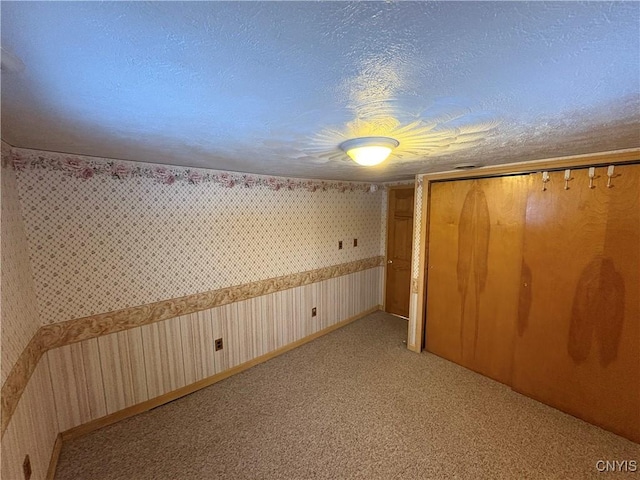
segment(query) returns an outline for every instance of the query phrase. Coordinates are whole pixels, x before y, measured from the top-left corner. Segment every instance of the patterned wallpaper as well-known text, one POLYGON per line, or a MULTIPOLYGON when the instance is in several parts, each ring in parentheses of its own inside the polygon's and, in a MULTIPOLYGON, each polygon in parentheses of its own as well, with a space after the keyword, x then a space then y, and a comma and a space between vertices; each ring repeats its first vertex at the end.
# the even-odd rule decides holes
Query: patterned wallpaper
POLYGON ((221 173, 203 170, 164 167, 116 161, 14 149, 15 165, 42 321, 47 324, 216 289, 382 255, 380 226, 383 189, 371 188, 369 184, 318 182, 221 173), (340 239, 344 242, 342 251, 337 248, 340 239), (353 247, 353 238, 358 238, 358 247, 353 247))
POLYGON ((420 252, 422 216, 423 216, 422 208, 423 204, 423 179, 424 175, 416 175, 416 182, 415 196, 414 217, 413 247, 412 256, 412 283, 418 279, 419 275, 420 252))
POLYGON ((414 221, 411 279, 411 289, 409 315, 408 330, 408 347, 415 351, 420 351, 421 344, 417 339, 422 336, 422 330, 418 323, 421 314, 418 310, 419 299, 418 282, 420 271, 421 233, 423 214, 423 179, 424 175, 417 175, 415 183, 416 187, 415 192, 414 221))
POLYGON ((381 202, 381 211, 380 234, 380 255, 386 256, 387 227, 388 218, 388 191, 386 188, 383 192, 381 202))
POLYGON ((1 229, 1 345, 1 383, 4 383, 12 367, 39 326, 38 310, 29 261, 27 245, 18 197, 15 172, 10 168, 5 168, 8 161, 10 147, 2 142, 2 159, 1 180, 2 186, 1 229))

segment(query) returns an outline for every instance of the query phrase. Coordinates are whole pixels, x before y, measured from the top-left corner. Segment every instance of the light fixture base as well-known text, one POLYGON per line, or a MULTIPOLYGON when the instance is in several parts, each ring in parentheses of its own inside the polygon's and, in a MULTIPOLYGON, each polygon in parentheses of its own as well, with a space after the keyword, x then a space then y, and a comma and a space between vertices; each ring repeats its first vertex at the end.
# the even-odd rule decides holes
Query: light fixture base
POLYGON ((399 146, 399 142, 395 139, 390 137, 385 137, 378 136, 374 137, 361 137, 348 140, 339 145, 341 149, 358 164, 366 166, 373 166, 382 163, 389 155, 393 149, 399 146))

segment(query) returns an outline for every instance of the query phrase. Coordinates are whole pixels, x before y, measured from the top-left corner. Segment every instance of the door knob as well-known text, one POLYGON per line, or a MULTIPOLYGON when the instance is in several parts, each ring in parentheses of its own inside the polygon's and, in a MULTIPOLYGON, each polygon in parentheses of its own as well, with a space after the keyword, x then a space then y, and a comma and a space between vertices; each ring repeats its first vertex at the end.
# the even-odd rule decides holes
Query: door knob
POLYGON ((392 264, 394 262, 392 260, 388 260, 387 262, 388 264, 392 264))

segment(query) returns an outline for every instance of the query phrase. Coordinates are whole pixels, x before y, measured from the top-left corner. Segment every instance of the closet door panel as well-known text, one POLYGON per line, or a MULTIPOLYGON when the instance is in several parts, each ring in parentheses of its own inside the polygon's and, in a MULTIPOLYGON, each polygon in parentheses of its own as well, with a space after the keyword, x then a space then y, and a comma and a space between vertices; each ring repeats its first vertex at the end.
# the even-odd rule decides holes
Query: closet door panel
POLYGON ((511 367, 518 303, 526 197, 531 185, 530 175, 514 176, 435 183, 431 186, 430 209, 426 342, 427 350, 504 383, 510 383, 511 367))
POLYGON ((589 188, 588 169, 574 171, 567 191, 562 172, 551 173, 547 190, 532 189, 527 203, 521 288, 514 356, 512 386, 516 390, 574 415, 640 442, 640 282, 640 167, 636 165, 616 166, 611 188, 607 188, 607 168, 597 168, 593 188, 589 188))
POLYGON ((462 363, 462 346, 460 337, 461 327, 461 299, 458 291, 456 271, 459 217, 465 197, 471 186, 471 181, 459 181, 455 182, 440 182, 431 184, 430 191, 427 287, 427 295, 425 341, 425 350, 457 363, 462 363))

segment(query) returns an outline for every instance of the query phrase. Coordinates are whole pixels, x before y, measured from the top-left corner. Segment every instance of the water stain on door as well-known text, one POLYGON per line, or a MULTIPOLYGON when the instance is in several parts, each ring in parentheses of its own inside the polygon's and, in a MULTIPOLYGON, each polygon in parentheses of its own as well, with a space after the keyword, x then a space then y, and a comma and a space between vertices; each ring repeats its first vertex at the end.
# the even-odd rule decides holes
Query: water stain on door
POLYGON ((460 348, 462 354, 465 350, 464 345, 466 317, 467 313, 465 307, 470 290, 470 284, 473 284, 473 299, 475 306, 472 313, 472 323, 474 331, 473 338, 472 355, 475 355, 478 337, 480 312, 480 295, 484 290, 488 274, 488 256, 490 233, 490 221, 489 210, 485 193, 475 180, 465 198, 459 219, 457 272, 458 288, 461 298, 460 348))

